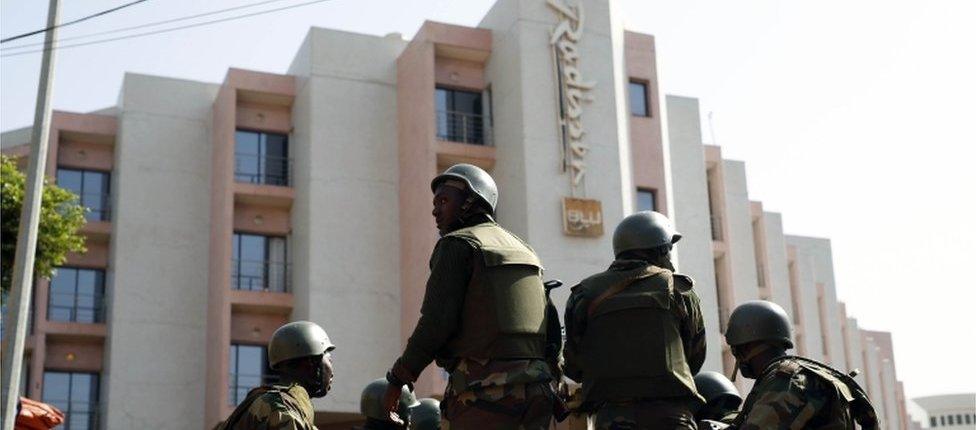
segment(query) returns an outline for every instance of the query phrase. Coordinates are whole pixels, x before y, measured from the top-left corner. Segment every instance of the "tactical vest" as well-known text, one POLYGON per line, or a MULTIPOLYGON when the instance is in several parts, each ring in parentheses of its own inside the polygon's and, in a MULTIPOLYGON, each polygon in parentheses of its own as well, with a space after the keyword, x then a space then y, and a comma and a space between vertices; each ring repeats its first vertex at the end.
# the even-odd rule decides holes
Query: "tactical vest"
POLYGON ((518 359, 531 358, 544 358, 545 348, 546 311, 545 291, 541 276, 542 267, 539 259, 531 248, 517 237, 492 222, 488 222, 454 231, 444 236, 463 239, 474 246, 477 250, 472 276, 465 297, 459 330, 441 353, 446 358, 518 359))
POLYGON ((675 278, 671 271, 650 265, 642 265, 630 270, 610 270, 586 279, 576 288, 588 298, 581 303, 586 306, 575 311, 587 313, 579 351, 583 378, 583 392, 585 403, 594 404, 605 401, 636 399, 667 399, 687 401, 690 410, 695 411, 705 403, 697 392, 685 354, 681 332, 682 321, 689 315, 675 295, 690 291, 692 284, 684 278, 675 278))
MULTIPOLYGON (((808 358, 796 356, 787 356, 776 363, 757 380, 756 387, 764 377, 778 373, 785 377, 790 377, 803 370, 807 370, 836 388, 837 400, 847 406, 850 411, 850 418, 854 421, 848 423, 848 428, 855 429, 854 422, 858 424, 860 429, 871 430, 880 429, 876 412, 866 393, 852 377, 825 364, 808 358)), ((747 417, 760 393, 754 389, 747 398, 741 412, 732 425, 741 425, 747 417)))

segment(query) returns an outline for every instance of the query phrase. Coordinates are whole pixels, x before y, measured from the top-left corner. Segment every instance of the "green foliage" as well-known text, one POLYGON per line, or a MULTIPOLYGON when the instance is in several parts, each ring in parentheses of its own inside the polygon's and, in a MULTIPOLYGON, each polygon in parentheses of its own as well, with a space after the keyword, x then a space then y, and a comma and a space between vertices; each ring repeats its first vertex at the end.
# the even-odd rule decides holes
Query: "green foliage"
MULTIPOLYGON (((35 264, 35 276, 49 279, 55 268, 64 263, 68 252, 86 252, 84 236, 78 233, 79 228, 86 222, 85 218, 86 208, 80 206, 78 197, 68 190, 58 187, 45 178, 40 216, 35 264)), ((12 157, 0 156, 2 167, 0 171, 0 183, 2 183, 2 202, 0 202, 0 223, 2 238, 0 245, 0 274, 4 301, 11 287, 13 266, 22 204, 25 193, 25 175, 18 170, 16 162, 12 157)))

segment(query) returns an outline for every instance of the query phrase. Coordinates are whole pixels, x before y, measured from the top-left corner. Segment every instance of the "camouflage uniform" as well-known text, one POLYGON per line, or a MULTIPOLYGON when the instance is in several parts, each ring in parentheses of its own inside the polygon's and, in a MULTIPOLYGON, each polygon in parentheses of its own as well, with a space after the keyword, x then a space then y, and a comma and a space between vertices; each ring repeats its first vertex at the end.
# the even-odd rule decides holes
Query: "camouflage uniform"
POLYGON ((307 392, 303 387, 297 384, 285 385, 273 385, 260 386, 252 390, 245 399, 230 416, 225 422, 219 424, 214 430, 315 430, 314 421, 314 410, 307 392))
MULTIPOLYGON (((747 430, 786 429, 855 429, 856 399, 866 401, 866 397, 858 398, 860 388, 853 381, 845 382, 838 377, 839 373, 828 366, 798 357, 786 356, 776 360, 757 378, 756 383, 746 399, 742 410, 729 428, 747 430)), ((867 402, 863 411, 869 420, 873 417, 874 411, 867 402)), ((876 417, 872 426, 870 421, 862 422, 862 428, 877 428, 876 417)))
POLYGON ((528 245, 496 224, 488 215, 480 214, 467 221, 463 228, 445 235, 437 244, 430 260, 431 273, 427 283, 420 319, 408 341, 404 352, 394 365, 392 373, 402 380, 411 383, 432 360, 451 374, 442 404, 442 428, 467 429, 546 429, 552 417, 552 395, 549 385, 553 378, 544 358, 545 299, 538 259, 528 245), (512 327, 499 327, 496 322, 507 318, 512 327), (513 295, 503 298, 494 295, 500 290, 513 295), (523 306, 515 312, 505 306, 523 306), (509 316, 495 318, 502 313, 509 316))

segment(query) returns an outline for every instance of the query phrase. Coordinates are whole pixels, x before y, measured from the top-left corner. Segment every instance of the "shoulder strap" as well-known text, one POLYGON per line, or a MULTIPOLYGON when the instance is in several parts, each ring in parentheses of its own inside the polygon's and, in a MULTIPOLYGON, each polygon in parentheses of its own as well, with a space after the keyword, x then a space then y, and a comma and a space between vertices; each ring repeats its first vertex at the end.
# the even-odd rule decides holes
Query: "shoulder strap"
MULTIPOLYGON (((663 272, 663 270, 654 266, 647 266, 642 274, 631 278, 625 278, 612 285, 592 300, 587 308, 587 318, 591 317, 599 306, 606 300, 620 293, 640 279, 644 279, 659 273, 663 272)), ((669 288, 672 288, 671 282, 669 280, 669 288)))

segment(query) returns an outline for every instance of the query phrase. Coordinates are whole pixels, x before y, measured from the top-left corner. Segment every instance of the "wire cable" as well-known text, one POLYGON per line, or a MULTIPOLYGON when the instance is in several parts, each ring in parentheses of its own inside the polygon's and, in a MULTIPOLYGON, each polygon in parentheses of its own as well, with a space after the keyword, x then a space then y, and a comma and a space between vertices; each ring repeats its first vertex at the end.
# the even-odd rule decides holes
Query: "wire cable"
MULTIPOLYGON (((147 23, 138 25, 119 28, 98 32, 60 38, 54 43, 57 43, 103 35, 157 26, 182 21, 209 16, 232 11, 283 1, 285 0, 266 0, 253 3, 212 11, 191 15, 147 23)), ((14 46, 2 47, 0 50, 5 51, 37 46, 43 46, 45 42, 38 42, 14 46)))
POLYGON ((146 1, 148 0, 137 0, 125 4, 77 19, 45 28, 17 35, 2 39, 0 39, 0 43, 5 43, 49 31, 54 29, 72 25, 78 23, 97 17, 111 13, 146 1))
MULTIPOLYGON (((50 49, 55 50, 59 50, 129 39, 146 36, 165 33, 185 29, 197 27, 251 17, 314 4, 324 2, 330 0, 314 0, 312 1, 247 14, 180 26, 148 32, 93 41, 73 44, 52 46, 50 49)), ((48 48, 5 54, 0 55, 0 58, 12 57, 42 52, 48 48)))

